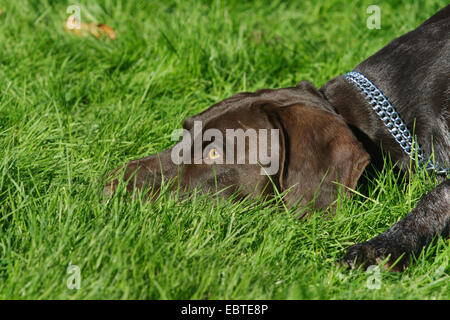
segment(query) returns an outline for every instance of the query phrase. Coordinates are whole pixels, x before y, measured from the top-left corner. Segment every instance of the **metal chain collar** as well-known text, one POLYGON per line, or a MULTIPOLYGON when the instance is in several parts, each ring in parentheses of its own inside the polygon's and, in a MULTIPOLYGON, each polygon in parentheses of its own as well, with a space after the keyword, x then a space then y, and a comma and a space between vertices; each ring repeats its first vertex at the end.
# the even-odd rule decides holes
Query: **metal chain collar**
POLYGON ((450 168, 445 168, 426 160, 423 151, 419 146, 417 142, 413 140, 413 136, 400 116, 390 102, 378 88, 369 80, 359 72, 353 71, 345 74, 345 77, 349 82, 353 84, 361 91, 372 108, 404 151, 410 158, 415 156, 416 153, 420 165, 426 167, 427 170, 431 170, 440 175, 448 176, 450 173, 450 168), (426 161, 426 166, 423 165, 426 161))

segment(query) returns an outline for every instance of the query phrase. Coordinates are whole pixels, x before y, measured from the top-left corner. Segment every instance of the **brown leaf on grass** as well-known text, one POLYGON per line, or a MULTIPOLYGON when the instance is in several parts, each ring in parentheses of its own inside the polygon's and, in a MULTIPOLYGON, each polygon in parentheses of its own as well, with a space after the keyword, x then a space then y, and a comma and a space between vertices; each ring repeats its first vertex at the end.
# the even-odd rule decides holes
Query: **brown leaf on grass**
POLYGON ((90 32, 95 36, 98 38, 104 36, 108 36, 112 39, 114 39, 116 38, 115 31, 109 26, 105 24, 100 23, 100 24, 91 23, 90 26, 90 32))
POLYGON ((0 9, 0 14, 1 16, 4 12, 4 11, 0 9))
POLYGON ((74 16, 70 16, 64 23, 64 28, 66 32, 74 34, 80 36, 85 36, 92 35, 97 38, 109 37, 111 39, 116 39, 116 35, 114 30, 109 26, 105 24, 99 23, 83 23, 77 20, 74 16))

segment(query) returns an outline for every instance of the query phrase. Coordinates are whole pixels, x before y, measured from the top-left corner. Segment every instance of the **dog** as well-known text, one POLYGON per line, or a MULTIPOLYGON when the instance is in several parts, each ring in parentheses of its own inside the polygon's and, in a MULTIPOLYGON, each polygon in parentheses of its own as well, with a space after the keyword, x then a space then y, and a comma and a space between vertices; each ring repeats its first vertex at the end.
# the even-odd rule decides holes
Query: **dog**
POLYGON ((434 171, 441 180, 440 184, 421 199, 415 209, 385 232, 367 242, 350 246, 341 262, 350 268, 366 267, 384 260, 392 271, 400 271, 409 265, 411 254, 417 254, 437 236, 449 237, 450 231, 450 183, 449 177, 450 154, 450 5, 438 12, 414 30, 392 41, 378 52, 355 67, 353 71, 330 80, 319 89, 307 81, 302 81, 294 87, 275 89, 265 89, 237 94, 214 105, 202 113, 186 119, 183 123, 183 139, 173 147, 160 153, 131 162, 112 171, 104 192, 109 196, 116 192, 120 180, 125 181, 127 192, 148 187, 148 198, 157 197, 162 183, 172 178, 178 179, 178 186, 186 191, 196 188, 206 193, 222 190, 221 196, 237 199, 259 195, 269 196, 281 192, 288 207, 302 208, 308 206, 333 212, 340 189, 350 194, 370 162, 378 162, 386 152, 401 171, 408 174, 417 168, 434 171), (260 174, 265 168, 261 161, 250 163, 240 162, 239 157, 250 158, 255 151, 247 145, 241 149, 222 136, 230 129, 238 130, 250 142, 249 130, 274 130, 280 134, 275 142, 257 134, 254 143, 260 146, 261 141, 265 142, 266 153, 277 162, 275 173, 260 174), (182 149, 184 162, 174 161, 174 154, 179 155, 182 149), (196 144, 194 140, 204 133, 210 133, 196 144))

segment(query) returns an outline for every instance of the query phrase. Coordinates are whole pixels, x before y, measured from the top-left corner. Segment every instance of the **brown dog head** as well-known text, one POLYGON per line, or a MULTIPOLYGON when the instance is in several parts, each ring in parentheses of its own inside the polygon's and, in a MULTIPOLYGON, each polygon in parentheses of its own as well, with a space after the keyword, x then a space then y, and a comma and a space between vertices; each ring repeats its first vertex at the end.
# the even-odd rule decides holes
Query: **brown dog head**
POLYGON ((243 197, 256 194, 273 194, 276 188, 280 193, 289 189, 284 198, 289 206, 297 202, 304 205, 312 201, 316 208, 327 208, 336 198, 339 184, 354 189, 363 170, 369 162, 369 157, 340 116, 335 113, 332 108, 310 82, 302 81, 295 87, 273 90, 265 89, 250 93, 241 93, 214 105, 205 111, 184 121, 181 140, 173 147, 158 154, 134 161, 113 171, 110 175, 116 178, 108 183, 105 190, 108 195, 114 193, 117 187, 119 169, 124 168, 123 178, 127 183, 127 191, 147 186, 157 193, 163 181, 177 177, 179 187, 185 190, 197 188, 205 192, 215 192, 221 190, 223 196, 236 195, 243 197))

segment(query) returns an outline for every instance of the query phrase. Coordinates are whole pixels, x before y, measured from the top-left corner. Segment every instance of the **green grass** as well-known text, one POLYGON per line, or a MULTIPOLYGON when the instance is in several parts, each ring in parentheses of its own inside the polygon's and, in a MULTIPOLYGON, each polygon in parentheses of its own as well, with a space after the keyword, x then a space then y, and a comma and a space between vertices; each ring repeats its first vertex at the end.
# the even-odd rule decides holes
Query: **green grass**
POLYGON ((57 1, 0 0, 0 88, 0 299, 377 299, 449 299, 449 243, 442 238, 422 253, 412 267, 402 273, 380 272, 381 289, 371 291, 366 285, 372 275, 361 271, 347 271, 334 264, 351 244, 364 241, 385 230, 411 210, 423 194, 438 183, 422 173, 403 185, 388 166, 369 186, 367 196, 342 197, 335 217, 325 217, 319 211, 308 220, 296 220, 293 212, 257 201, 217 202, 196 194, 184 200, 166 192, 156 203, 144 203, 137 198, 123 203, 116 196, 108 203, 100 202, 101 179, 106 172, 130 160, 161 151, 171 145, 170 136, 186 116, 196 114, 216 102, 240 91, 291 86, 304 79, 319 86, 335 76, 348 71, 396 37, 414 28, 447 3, 443 0, 379 2, 381 10, 381 30, 366 29, 366 9, 373 1, 238 1, 81 1, 83 22, 105 22, 117 31, 117 40, 76 37, 66 33, 62 26, 67 16, 66 7, 73 2, 57 1), (66 285, 68 264, 80 266, 82 280, 80 290, 69 290, 66 285))

